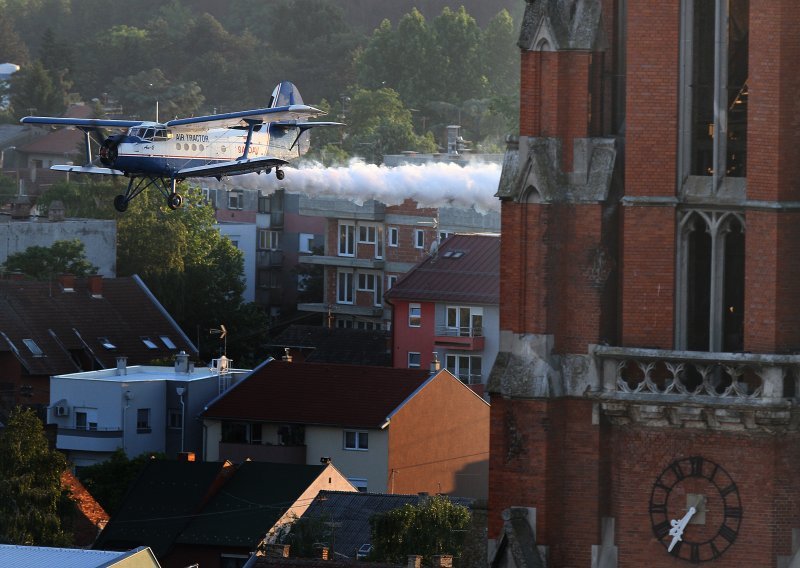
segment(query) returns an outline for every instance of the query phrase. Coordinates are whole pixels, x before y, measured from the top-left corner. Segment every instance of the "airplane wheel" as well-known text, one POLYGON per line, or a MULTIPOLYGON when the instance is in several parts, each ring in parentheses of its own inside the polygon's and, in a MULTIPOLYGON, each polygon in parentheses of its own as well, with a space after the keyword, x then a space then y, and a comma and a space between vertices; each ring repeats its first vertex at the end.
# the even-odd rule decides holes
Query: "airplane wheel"
POLYGON ((117 195, 114 200, 114 206, 117 211, 121 213, 125 212, 128 207, 128 202, 124 195, 117 195))
POLYGON ((267 168, 263 171, 267 174, 270 174, 272 170, 272 168, 267 168))
POLYGON ((183 199, 180 194, 174 193, 167 198, 167 203, 170 209, 176 210, 181 207, 183 199))
POLYGON ((276 169, 276 178, 279 180, 283 180, 285 176, 285 172, 279 169, 276 169))

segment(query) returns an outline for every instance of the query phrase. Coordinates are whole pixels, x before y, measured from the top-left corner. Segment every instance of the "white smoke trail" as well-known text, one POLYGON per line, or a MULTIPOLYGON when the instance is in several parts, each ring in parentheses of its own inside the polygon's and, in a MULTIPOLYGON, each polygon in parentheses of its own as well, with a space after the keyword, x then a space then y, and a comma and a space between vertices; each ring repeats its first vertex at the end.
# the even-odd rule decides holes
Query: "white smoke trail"
POLYGON ((463 166, 452 163, 428 163, 420 165, 380 166, 353 160, 347 167, 325 167, 317 163, 293 168, 285 167, 285 179, 279 182, 273 174, 249 174, 227 178, 220 183, 213 180, 203 180, 202 186, 228 190, 236 188, 259 190, 267 194, 281 188, 289 192, 300 193, 309 196, 350 198, 358 204, 373 199, 389 205, 398 205, 408 198, 415 200, 422 207, 474 207, 480 213, 500 210, 499 200, 494 196, 497 190, 501 171, 500 163, 475 163, 463 166))

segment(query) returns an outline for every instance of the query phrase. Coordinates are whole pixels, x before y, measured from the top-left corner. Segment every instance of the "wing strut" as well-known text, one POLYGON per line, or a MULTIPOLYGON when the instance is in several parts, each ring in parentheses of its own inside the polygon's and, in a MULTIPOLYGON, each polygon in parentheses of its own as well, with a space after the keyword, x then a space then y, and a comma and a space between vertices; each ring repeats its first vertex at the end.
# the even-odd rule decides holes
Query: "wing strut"
POLYGON ((251 120, 245 119, 248 125, 248 132, 243 154, 242 156, 238 158, 240 160, 245 159, 249 159, 249 151, 251 143, 253 133, 255 126, 262 124, 262 121, 251 120))

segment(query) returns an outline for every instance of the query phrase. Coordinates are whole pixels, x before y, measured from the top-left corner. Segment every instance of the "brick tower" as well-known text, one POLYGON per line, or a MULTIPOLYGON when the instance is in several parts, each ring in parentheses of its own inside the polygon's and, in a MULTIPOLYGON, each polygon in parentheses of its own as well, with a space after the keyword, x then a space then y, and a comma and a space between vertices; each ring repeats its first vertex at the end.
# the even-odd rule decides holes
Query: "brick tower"
POLYGON ((800 14, 793 0, 528 0, 519 42, 522 51, 520 135, 509 140, 498 196, 502 200, 501 349, 488 384, 492 405, 489 505, 492 565, 605 568, 672 567, 697 563, 725 567, 800 567, 800 355, 800 146, 800 14))

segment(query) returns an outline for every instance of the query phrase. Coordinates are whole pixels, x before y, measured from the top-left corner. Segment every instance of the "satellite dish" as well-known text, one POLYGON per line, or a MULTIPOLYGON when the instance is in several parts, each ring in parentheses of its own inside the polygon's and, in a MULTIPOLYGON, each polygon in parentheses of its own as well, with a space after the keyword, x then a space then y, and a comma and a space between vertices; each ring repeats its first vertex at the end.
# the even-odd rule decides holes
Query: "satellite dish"
POLYGON ((435 255, 438 251, 439 244, 438 240, 434 240, 431 244, 430 249, 430 254, 431 256, 435 255))

